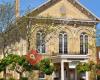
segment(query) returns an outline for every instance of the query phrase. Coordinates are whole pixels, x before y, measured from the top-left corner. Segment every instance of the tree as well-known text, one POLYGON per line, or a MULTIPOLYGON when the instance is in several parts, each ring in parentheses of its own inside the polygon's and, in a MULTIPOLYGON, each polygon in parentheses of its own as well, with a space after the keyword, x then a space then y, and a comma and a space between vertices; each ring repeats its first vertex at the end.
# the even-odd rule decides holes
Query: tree
MULTIPOLYGON (((7 41, 9 36, 10 35, 6 34, 6 30, 13 22, 15 18, 14 15, 15 17, 14 4, 15 3, 8 3, 10 2, 6 3, 4 1, 1 5, 0 3, 0 49, 2 49, 2 55, 5 56, 7 52, 6 53, 7 41)), ((4 76, 6 79, 6 68, 4 68, 4 76)))
POLYGON ((0 4, 0 47, 4 50, 2 50, 3 52, 4 57, 6 54, 5 49, 7 45, 7 40, 9 36, 7 32, 7 29, 12 25, 15 20, 15 16, 14 3, 6 2, 8 3, 2 2, 4 3, 0 4), (6 35, 6 33, 7 33, 7 34, 6 35), (1 46, 2 46, 3 47, 1 47, 1 46))
POLYGON ((20 80, 23 76, 23 73, 27 71, 30 72, 31 72, 36 69, 41 71, 48 75, 52 74, 54 70, 54 67, 50 60, 51 59, 46 58, 41 61, 37 64, 33 65, 30 64, 25 56, 21 56, 14 54, 9 54, 3 58, 0 63, 0 72, 4 71, 6 67, 7 68, 8 66, 9 70, 13 70, 17 72, 20 76, 20 80))
POLYGON ((33 69, 33 65, 32 65, 27 61, 25 56, 19 56, 19 60, 18 58, 17 63, 16 61, 11 64, 12 66, 12 68, 11 69, 16 71, 20 76, 20 80, 22 77, 24 72, 26 71, 31 72, 33 69))
POLYGON ((1 60, 0 65, 0 72, 4 71, 4 69, 8 67, 10 71, 11 70, 15 70, 20 76, 20 80, 22 78, 23 72, 28 71, 29 71, 29 72, 33 70, 34 66, 33 68, 33 65, 32 65, 27 61, 25 56, 21 56, 14 54, 9 54, 1 60))
MULTIPOLYGON (((96 76, 97 64, 96 64, 92 61, 88 62, 90 63, 79 63, 76 68, 77 68, 77 70, 79 74, 79 75, 88 71, 91 71, 91 76, 92 74, 91 79, 91 80, 95 80, 96 79, 95 76, 96 76)), ((98 67, 99 67, 99 66, 98 65, 98 67)), ((80 76, 80 78, 81 78, 81 77, 80 76)))

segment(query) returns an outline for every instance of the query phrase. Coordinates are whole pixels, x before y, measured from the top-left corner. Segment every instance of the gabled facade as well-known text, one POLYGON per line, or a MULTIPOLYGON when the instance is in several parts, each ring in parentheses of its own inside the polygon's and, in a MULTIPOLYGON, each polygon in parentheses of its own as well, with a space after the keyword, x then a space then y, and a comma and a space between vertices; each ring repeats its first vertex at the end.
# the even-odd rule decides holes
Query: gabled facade
MULTIPOLYGON (((79 80, 82 78, 84 78, 84 80, 93 80, 93 78, 91 76, 91 72, 88 72, 80 74, 80 75, 77 73, 76 66, 79 62, 85 62, 94 61, 96 64, 96 44, 95 46, 96 41, 95 37, 96 35, 95 31, 96 25, 100 20, 92 13, 80 4, 78 0, 50 0, 45 3, 31 12, 27 14, 27 16, 31 21, 32 32, 30 42, 31 42, 30 49, 36 49, 45 57, 50 57, 53 62, 56 69, 55 69, 54 73, 50 76, 45 76, 43 73, 38 76, 36 76, 36 80, 46 80, 79 80), (51 34, 47 34, 45 38, 44 37, 44 26, 49 26, 56 30, 49 33, 51 34), (47 39, 48 41, 49 42, 45 43, 47 39), (35 27, 35 31, 34 29, 35 27)), ((27 47, 26 40, 25 42, 22 38, 19 43, 15 45, 19 45, 20 48, 22 43, 23 44, 24 44, 23 48, 23 52, 27 51, 26 50, 26 45, 27 47)), ((21 52, 22 51, 19 51, 19 55, 21 52)))
MULTIPOLYGON (((93 80, 93 77, 91 77, 91 72, 88 72, 80 74, 80 75, 77 73, 76 66, 79 62, 85 62, 94 61, 96 64, 96 48, 95 41, 96 43, 95 34, 96 36, 95 31, 96 25, 99 21, 99 19, 87 9, 80 4, 78 0, 51 0, 49 1, 33 11, 27 15, 32 19, 36 19, 37 21, 41 19, 43 22, 44 20, 44 24, 41 25, 41 24, 37 26, 41 26, 39 27, 49 24, 58 24, 55 26, 59 28, 56 31, 56 33, 52 32, 49 36, 53 36, 52 37, 45 45, 45 53, 42 54, 45 56, 50 56, 56 68, 56 71, 54 72, 49 80, 80 80, 81 78, 85 80, 93 80), (45 22, 46 20, 46 24, 45 22)), ((39 29, 32 34, 37 35, 37 32, 39 29)), ((32 45, 31 49, 33 47, 32 45)), ((32 42, 34 42, 33 40, 32 42)), ((33 45, 35 45, 34 43, 33 45)), ((36 36, 35 37, 36 39, 36 36)))

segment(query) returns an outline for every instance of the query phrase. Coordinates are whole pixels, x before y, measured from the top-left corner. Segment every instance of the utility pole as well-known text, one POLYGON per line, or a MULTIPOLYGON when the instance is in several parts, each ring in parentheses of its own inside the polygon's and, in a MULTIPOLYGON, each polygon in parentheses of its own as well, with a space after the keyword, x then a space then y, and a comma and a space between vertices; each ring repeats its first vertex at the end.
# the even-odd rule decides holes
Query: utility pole
POLYGON ((20 0, 15 0, 15 14, 17 19, 20 15, 20 8, 19 10, 20 6, 20 0))

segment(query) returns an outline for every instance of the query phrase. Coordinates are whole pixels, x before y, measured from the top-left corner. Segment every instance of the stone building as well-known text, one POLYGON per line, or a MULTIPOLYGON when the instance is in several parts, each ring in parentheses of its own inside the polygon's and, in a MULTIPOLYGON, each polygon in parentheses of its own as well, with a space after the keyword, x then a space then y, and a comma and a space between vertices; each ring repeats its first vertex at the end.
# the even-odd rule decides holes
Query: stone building
MULTIPOLYGON (((78 1, 80 0, 48 0, 47 2, 41 5, 29 13, 27 14, 27 18, 28 18, 30 23, 28 24, 27 25, 31 27, 31 31, 29 31, 33 33, 31 33, 30 44, 30 49, 37 49, 41 55, 42 54, 45 57, 50 57, 52 60, 56 69, 52 76, 46 76, 43 73, 38 76, 37 79, 39 78, 39 80, 80 80, 80 76, 82 78, 84 78, 84 80, 92 80, 90 72, 87 72, 80 75, 79 76, 76 69, 76 65, 80 62, 85 62, 94 61, 96 64, 96 38, 95 40, 96 32, 96 26, 99 22, 100 20, 91 12, 78 1), (49 27, 53 29, 53 30, 49 32, 46 28, 50 28, 49 27), (47 34, 45 35, 45 30, 47 34), (54 30, 55 29, 57 30, 54 30)), ((18 41, 20 42, 15 42, 14 46, 15 45, 21 49, 21 50, 17 52, 20 54, 22 53, 25 54, 27 50, 27 43, 25 39, 23 38, 22 38, 18 41)), ((24 32, 23 34, 25 34, 24 32)))

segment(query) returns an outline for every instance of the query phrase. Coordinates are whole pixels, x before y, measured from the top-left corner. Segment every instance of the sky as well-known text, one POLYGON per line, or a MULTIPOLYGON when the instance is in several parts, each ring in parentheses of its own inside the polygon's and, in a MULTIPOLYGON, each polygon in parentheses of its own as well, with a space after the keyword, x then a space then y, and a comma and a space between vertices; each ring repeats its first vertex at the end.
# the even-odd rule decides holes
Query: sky
MULTIPOLYGON (((33 9, 42 4, 42 3, 48 1, 46 0, 20 0, 20 10, 21 14, 24 14, 25 12, 25 10, 32 9, 33 9)), ((100 18, 100 0, 78 0, 86 7, 97 16, 100 18)), ((11 1, 9 2, 13 2, 16 0, 0 0, 0 4, 2 1, 8 2, 11 1)), ((99 33, 100 25, 100 24, 98 25, 97 26, 97 35, 99 33)), ((99 39, 97 39, 97 45, 100 45, 99 39)))
MULTIPOLYGON (((84 6, 85 4, 85 8, 86 7, 96 15, 99 17, 100 17, 100 0, 79 0, 84 6)), ((38 6, 44 2, 48 0, 20 0, 20 10, 22 14, 25 10, 25 9, 30 8, 32 9, 38 6)), ((16 0, 0 0, 1 3, 3 1, 8 2, 14 2, 16 0)))

